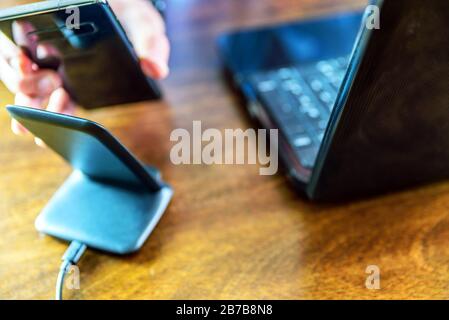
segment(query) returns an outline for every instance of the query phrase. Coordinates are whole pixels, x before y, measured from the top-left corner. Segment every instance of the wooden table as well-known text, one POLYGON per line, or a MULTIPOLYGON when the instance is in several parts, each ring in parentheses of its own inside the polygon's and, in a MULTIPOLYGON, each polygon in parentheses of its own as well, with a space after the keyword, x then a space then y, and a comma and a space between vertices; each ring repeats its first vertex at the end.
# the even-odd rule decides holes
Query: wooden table
MULTIPOLYGON (((204 127, 229 128, 247 128, 252 126, 239 99, 228 87, 222 77, 214 43, 216 36, 227 29, 273 23, 360 7, 364 0, 262 0, 169 0, 168 27, 173 45, 170 77, 163 84, 166 97, 164 101, 79 112, 79 114, 104 124, 144 161, 160 167, 165 177, 174 187, 176 192, 173 202, 149 240, 139 253, 127 257, 113 256, 89 250, 80 262, 82 290, 66 292, 66 298, 75 299, 336 299, 449 298, 449 182, 374 199, 334 206, 312 204, 297 196, 282 175, 272 177, 258 176, 258 166, 173 166, 169 159, 171 131, 176 128, 192 128, 192 120, 202 120, 204 127), (381 273, 381 290, 368 290, 365 286, 367 265, 378 265, 381 273)), ((35 147, 30 137, 17 137, 10 133, 7 112, 2 108, 0 117, 0 299, 52 299, 61 256, 67 245, 52 238, 40 235, 34 230, 34 219, 70 172, 70 168, 52 152, 35 147)), ((12 103, 12 96, 2 88, 0 94, 2 104, 12 103)), ((2 0, 2 7, 19 1, 2 0)))

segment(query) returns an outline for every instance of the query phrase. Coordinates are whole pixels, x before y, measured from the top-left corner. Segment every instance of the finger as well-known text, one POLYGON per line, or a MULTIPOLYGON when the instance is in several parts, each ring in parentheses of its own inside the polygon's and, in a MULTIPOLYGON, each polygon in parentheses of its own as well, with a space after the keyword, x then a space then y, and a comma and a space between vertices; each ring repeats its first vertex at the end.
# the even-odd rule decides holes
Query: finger
POLYGON ((73 114, 74 110, 74 104, 71 99, 70 96, 64 88, 60 88, 56 90, 51 94, 47 108, 47 111, 59 113, 69 114, 69 115, 73 114))
POLYGON ((38 45, 36 54, 38 59, 45 59, 49 57, 49 56, 53 56, 58 54, 57 50, 52 45, 43 43, 45 44, 40 44, 38 45))
POLYGON ((17 120, 13 119, 11 122, 11 128, 14 134, 18 135, 22 135, 27 133, 28 131, 25 127, 20 124, 17 120))
POLYGON ((7 59, 17 56, 20 50, 11 38, 10 38, 2 31, 0 31, 0 55, 7 59))
POLYGON ((168 66, 162 63, 150 60, 151 59, 142 58, 140 62, 141 66, 142 69, 147 76, 154 79, 163 79, 167 77, 169 73, 169 69, 168 66))
POLYGON ((34 69, 34 64, 30 58, 22 51, 20 51, 17 55, 17 57, 11 60, 11 64, 14 69, 18 71, 21 76, 25 76, 30 74, 33 73, 34 69))
POLYGON ((70 115, 74 113, 75 109, 75 104, 72 100, 68 92, 63 88, 59 88, 52 93, 49 97, 31 97, 26 95, 22 93, 18 93, 15 98, 15 104, 20 106, 24 106, 41 109, 45 109, 51 112, 54 112, 68 114, 70 115))
POLYGON ((24 106, 33 108, 42 109, 46 107, 48 102, 49 97, 32 97, 27 95, 20 92, 15 95, 15 105, 24 106))
POLYGON ((14 41, 19 47, 26 49, 30 53, 33 58, 36 56, 36 50, 38 45, 39 39, 36 33, 36 29, 30 22, 26 21, 14 21, 11 26, 12 28, 12 33, 14 41))
POLYGON ((36 57, 37 55, 37 60, 40 64, 44 65, 49 69, 58 70, 62 63, 62 55, 55 46, 48 43, 44 43, 46 44, 39 44, 37 48, 36 57))
POLYGON ((5 84, 9 91, 16 93, 18 92, 18 88, 19 76, 18 72, 1 56, 0 57, 0 78, 4 84, 5 84))
POLYGON ((134 34, 138 34, 141 28, 147 28, 155 33, 159 33, 161 34, 165 33, 165 25, 164 21, 159 13, 152 4, 145 0, 135 0, 134 4, 129 6, 129 0, 114 0, 110 1, 110 5, 124 28, 131 38, 134 34))
POLYGON ((169 54, 170 49, 169 46, 169 42, 166 36, 164 34, 163 36, 159 36, 152 39, 147 39, 139 46, 140 50, 141 63, 143 71, 149 76, 158 79, 164 78, 168 76, 169 70, 168 64, 169 54))
POLYGON ((31 96, 48 96, 54 91, 62 86, 62 80, 58 74, 55 71, 47 69, 41 69, 43 70, 36 71, 19 79, 18 86, 18 91, 24 94, 31 96))
POLYGON ((39 138, 34 138, 35 142, 36 145, 43 148, 46 148, 46 145, 44 141, 39 138))
POLYGON ((19 83, 24 76, 29 75, 33 73, 33 64, 25 54, 19 52, 16 56, 10 59, 6 59, 4 56, 0 55, 0 78, 11 92, 15 93, 20 92, 19 83))
POLYGON ((111 4, 133 45, 135 50, 141 61, 141 65, 143 70, 148 76, 159 79, 168 75, 169 70, 168 66, 169 50, 169 42, 165 34, 165 28, 163 20, 158 12, 152 5, 145 1, 136 1, 135 5, 131 6, 127 5, 125 0, 114 0, 111 4))

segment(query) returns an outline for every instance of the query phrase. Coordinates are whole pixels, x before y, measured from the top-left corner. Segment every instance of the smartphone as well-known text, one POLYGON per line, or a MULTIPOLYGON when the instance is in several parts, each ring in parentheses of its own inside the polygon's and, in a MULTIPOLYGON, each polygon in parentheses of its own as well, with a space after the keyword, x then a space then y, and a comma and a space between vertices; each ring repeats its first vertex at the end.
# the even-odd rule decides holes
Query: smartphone
POLYGON ((123 29, 106 0, 56 0, 35 3, 15 7, 0 11, 0 36, 2 41, 7 41, 21 50, 40 68, 54 69, 63 79, 64 86, 76 103, 86 108, 93 108, 160 98, 161 93, 155 81, 147 77, 141 69, 139 60, 132 45, 123 29))
POLYGON ((60 155, 74 170, 48 203, 37 218, 35 224, 38 231, 68 241, 77 240, 93 248, 117 254, 125 254, 137 251, 143 244, 157 224, 171 201, 173 190, 169 185, 163 182, 159 172, 156 168, 144 165, 109 132, 101 125, 86 119, 20 106, 6 106, 9 114, 27 128, 30 132, 44 141, 48 148, 60 155))

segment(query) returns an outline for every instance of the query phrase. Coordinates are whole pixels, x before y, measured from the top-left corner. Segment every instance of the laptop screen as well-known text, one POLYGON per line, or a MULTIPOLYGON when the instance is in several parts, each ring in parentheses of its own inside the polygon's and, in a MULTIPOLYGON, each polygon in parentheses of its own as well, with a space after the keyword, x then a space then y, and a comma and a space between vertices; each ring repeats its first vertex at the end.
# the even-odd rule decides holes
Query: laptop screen
POLYGON ((354 57, 343 89, 332 116, 333 130, 326 140, 317 169, 312 179, 317 192, 323 198, 331 191, 334 197, 340 199, 346 195, 374 193, 442 179, 449 178, 449 38, 447 32, 449 28, 449 0, 427 0, 424 5, 422 0, 384 0, 381 10, 379 29, 366 31, 359 44, 361 54, 354 57))

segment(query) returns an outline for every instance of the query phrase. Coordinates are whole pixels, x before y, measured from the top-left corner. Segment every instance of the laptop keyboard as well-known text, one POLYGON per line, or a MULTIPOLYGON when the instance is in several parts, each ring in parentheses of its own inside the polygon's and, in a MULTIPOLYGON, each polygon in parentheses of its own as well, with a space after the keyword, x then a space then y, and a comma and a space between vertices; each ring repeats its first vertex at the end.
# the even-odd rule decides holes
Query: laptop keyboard
POLYGON ((335 59, 324 60, 317 63, 299 67, 290 67, 261 72, 253 75, 249 81, 256 90, 264 106, 268 109, 279 125, 281 130, 296 153, 302 165, 307 168, 312 168, 314 164, 336 99, 339 88, 346 73, 349 57, 343 57, 335 59))

